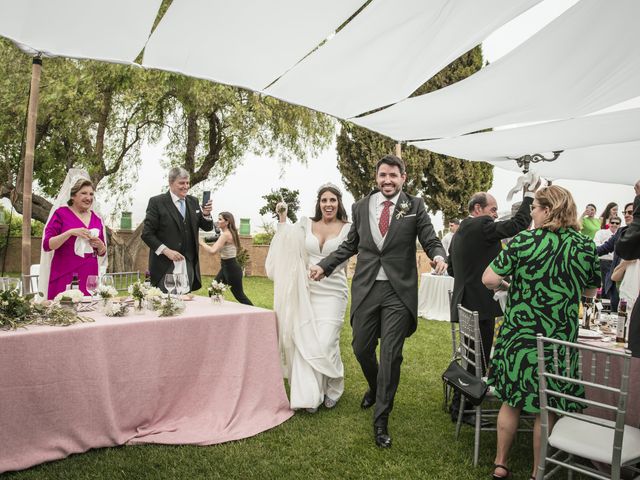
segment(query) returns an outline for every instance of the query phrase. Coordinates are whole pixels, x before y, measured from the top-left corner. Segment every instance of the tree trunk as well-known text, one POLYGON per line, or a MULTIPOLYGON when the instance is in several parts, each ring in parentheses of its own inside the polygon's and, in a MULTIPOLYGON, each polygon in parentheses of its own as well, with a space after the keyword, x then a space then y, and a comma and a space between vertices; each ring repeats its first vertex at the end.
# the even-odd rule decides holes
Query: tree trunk
POLYGON ((127 272, 136 270, 135 264, 137 255, 142 243, 141 236, 144 224, 142 222, 134 231, 130 239, 126 241, 113 229, 106 227, 108 240, 107 247, 109 263, 108 272, 127 272))

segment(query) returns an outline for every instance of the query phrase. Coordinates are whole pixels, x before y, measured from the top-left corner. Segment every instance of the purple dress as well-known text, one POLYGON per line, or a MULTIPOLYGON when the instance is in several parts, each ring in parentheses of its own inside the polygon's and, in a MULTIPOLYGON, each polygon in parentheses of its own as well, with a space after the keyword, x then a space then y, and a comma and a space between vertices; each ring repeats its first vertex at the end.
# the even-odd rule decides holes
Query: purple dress
MULTIPOLYGON (((78 275, 80 289, 85 295, 89 295, 86 289, 86 280, 89 275, 98 275, 98 258, 89 252, 82 257, 75 254, 74 249, 77 236, 71 236, 55 251, 53 256, 48 287, 48 299, 52 299, 59 293, 65 290, 67 285, 71 283, 74 273, 78 275)), ((45 228, 42 248, 46 251, 51 251, 49 244, 51 238, 59 235, 70 229, 79 228, 97 228, 99 232, 99 237, 104 243, 103 225, 101 219, 92 211, 88 227, 68 206, 62 206, 56 210, 45 228)))

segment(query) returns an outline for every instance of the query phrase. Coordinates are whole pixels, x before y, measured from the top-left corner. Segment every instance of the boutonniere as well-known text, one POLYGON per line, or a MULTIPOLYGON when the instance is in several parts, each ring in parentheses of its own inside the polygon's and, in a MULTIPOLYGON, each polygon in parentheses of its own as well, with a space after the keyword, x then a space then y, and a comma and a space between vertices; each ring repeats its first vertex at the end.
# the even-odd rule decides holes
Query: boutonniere
POLYGON ((404 201, 400 203, 396 213, 396 219, 400 219, 405 216, 410 209, 411 207, 411 203, 407 201, 404 201))

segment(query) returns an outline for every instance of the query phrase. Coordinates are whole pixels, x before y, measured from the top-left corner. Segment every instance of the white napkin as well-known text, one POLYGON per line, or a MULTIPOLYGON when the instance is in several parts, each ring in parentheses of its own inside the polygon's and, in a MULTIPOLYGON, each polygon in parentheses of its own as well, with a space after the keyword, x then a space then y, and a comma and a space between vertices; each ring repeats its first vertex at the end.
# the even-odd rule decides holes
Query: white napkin
POLYGON ((173 274, 187 274, 187 271, 186 260, 181 260, 172 262, 174 263, 174 267, 173 274))
MULTIPOLYGON (((74 247, 74 251, 76 255, 84 258, 85 254, 94 252, 93 248, 90 244, 88 239, 80 237, 76 237, 74 247)), ((92 238, 98 237, 99 233, 99 229, 95 228, 89 229, 89 231, 92 238)))
MULTIPOLYGON (((509 192, 507 196, 507 201, 511 201, 513 195, 522 190, 525 185, 531 185, 535 186, 541 178, 538 173, 533 171, 529 171, 529 172, 519 177, 516 184, 509 192)), ((542 181, 541 186, 547 183, 543 178, 542 181)))
POLYGON ((501 290, 496 292, 495 291, 493 298, 496 301, 498 301, 503 312, 505 312, 506 307, 507 295, 507 291, 501 290))

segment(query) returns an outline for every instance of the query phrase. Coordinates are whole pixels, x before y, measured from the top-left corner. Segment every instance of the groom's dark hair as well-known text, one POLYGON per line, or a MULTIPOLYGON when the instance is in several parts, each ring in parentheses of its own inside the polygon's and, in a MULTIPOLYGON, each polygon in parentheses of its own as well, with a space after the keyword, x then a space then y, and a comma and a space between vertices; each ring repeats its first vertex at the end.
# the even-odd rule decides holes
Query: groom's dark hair
POLYGON ((401 174, 405 174, 405 165, 401 158, 391 154, 385 156, 378 161, 376 165, 376 175, 379 169, 382 164, 386 164, 390 166, 397 166, 399 169, 401 174))

